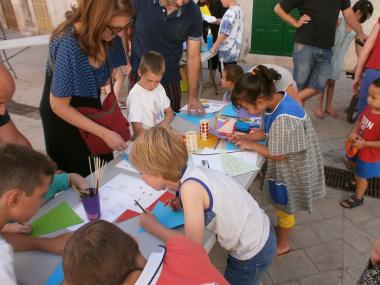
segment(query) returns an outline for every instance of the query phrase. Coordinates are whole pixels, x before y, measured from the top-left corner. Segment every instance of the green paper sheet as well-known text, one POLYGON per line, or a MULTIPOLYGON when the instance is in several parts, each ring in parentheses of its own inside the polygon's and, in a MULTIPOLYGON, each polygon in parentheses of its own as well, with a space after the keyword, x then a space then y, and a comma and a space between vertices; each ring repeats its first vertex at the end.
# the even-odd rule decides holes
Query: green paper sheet
POLYGON ((227 153, 221 153, 221 158, 223 170, 225 173, 231 176, 236 176, 244 174, 253 171, 260 169, 258 167, 249 163, 242 159, 237 158, 227 153))
POLYGON ((32 229, 33 229, 30 235, 36 237, 60 230, 83 222, 82 220, 66 202, 62 202, 62 203, 39 218, 34 221, 31 225, 32 229))

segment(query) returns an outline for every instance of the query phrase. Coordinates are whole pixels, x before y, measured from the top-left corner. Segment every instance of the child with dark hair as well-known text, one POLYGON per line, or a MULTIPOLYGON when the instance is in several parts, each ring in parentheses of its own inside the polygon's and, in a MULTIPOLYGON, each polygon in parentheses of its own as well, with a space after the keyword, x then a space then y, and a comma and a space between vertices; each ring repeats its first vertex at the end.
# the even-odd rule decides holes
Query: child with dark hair
MULTIPOLYGON (((55 171, 55 164, 48 157, 25 146, 9 144, 0 146, 0 230, 5 225, 7 221, 12 220, 22 223, 27 222, 38 210, 41 205, 44 201, 43 197, 48 189, 55 171)), ((17 234, 5 233, 1 233, 0 238, 0 284, 16 284, 16 279, 13 268, 13 250, 41 250, 56 253, 61 253, 68 236, 63 235, 53 238, 38 238, 17 234)))
POLYGON ((222 74, 221 83, 223 88, 227 89, 223 97, 224 102, 225 101, 230 101, 232 91, 238 79, 244 75, 244 72, 240 65, 235 64, 226 65, 222 72, 222 74))
POLYGON ((276 208, 276 214, 278 218, 277 239, 277 256, 290 251, 289 237, 295 224, 294 214, 302 209, 311 212, 313 200, 324 196, 326 192, 322 158, 317 137, 310 119, 300 104, 287 94, 282 92, 277 92, 274 83, 278 74, 262 65, 259 73, 247 73, 237 82, 232 94, 231 101, 235 107, 242 108, 252 114, 264 113, 263 118, 262 129, 244 136, 232 135, 228 138, 242 149, 255 151, 267 158, 267 167, 265 177, 264 189, 272 203, 276 208), (256 141, 266 139, 266 145, 260 144, 256 141))
POLYGON ((364 201, 363 197, 368 187, 368 179, 376 177, 380 175, 380 78, 378 78, 369 86, 368 105, 361 114, 358 119, 348 139, 353 143, 353 147, 357 149, 358 151, 354 157, 348 158, 354 166, 354 171, 356 183, 355 193, 348 199, 343 201, 340 205, 346 208, 353 208, 362 205, 364 201))
POLYGON ((140 79, 131 89, 127 98, 127 114, 128 120, 132 125, 134 135, 138 136, 140 134, 146 129, 150 128, 158 124, 168 126, 174 117, 172 109, 170 106, 170 101, 166 94, 164 87, 160 83, 165 71, 165 59, 160 53, 153 51, 148 51, 142 58, 139 66, 138 73, 140 79))
POLYGON ((161 284, 216 284, 221 285, 228 284, 223 277, 211 263, 206 251, 200 244, 180 236, 169 239, 159 252, 152 253, 147 260, 142 255, 134 238, 113 224, 105 221, 99 220, 85 225, 76 231, 68 241, 64 251, 63 262, 63 269, 66 282, 71 285, 87 285, 100 284, 104 285, 161 284))

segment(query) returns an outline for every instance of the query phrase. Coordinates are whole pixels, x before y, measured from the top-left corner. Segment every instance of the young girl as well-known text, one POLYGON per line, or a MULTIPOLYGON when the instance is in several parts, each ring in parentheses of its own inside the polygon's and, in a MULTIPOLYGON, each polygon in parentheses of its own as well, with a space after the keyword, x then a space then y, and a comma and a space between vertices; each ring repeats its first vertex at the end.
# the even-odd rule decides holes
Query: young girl
MULTIPOLYGON (((244 188, 233 179, 220 172, 188 165, 188 153, 180 135, 170 128, 157 126, 148 130, 137 138, 132 148, 130 156, 132 164, 142 173, 142 179, 154 189, 159 190, 166 188, 175 192, 178 198, 173 201, 172 205, 175 209, 179 204, 183 208, 185 219, 184 236, 201 244, 204 238, 204 228, 206 227, 217 235, 219 243, 229 254, 225 273, 225 277, 230 284, 259 285, 275 254, 275 235, 270 225, 269 218, 244 188)), ((140 220, 141 225, 148 231, 165 241, 176 235, 181 235, 179 231, 171 230, 158 223, 152 214, 141 215, 140 220)))
POLYGON ((223 88, 227 89, 223 97, 223 101, 230 101, 231 95, 233 89, 235 84, 240 77, 244 75, 244 72, 240 65, 235 64, 231 64, 229 65, 228 65, 223 69, 222 74, 221 83, 223 88))
MULTIPOLYGON (((332 73, 327 83, 327 87, 326 91, 321 93, 318 100, 318 105, 315 114, 316 117, 322 119, 324 118, 326 114, 330 115, 332 117, 336 117, 337 115, 336 111, 332 109, 332 100, 334 93, 335 81, 338 80, 341 73, 345 55, 352 41, 356 36, 356 34, 346 23, 344 18, 342 18, 336 30, 335 35, 335 42, 333 50, 333 56, 331 61, 332 67, 332 73), (326 92, 326 103, 325 112, 323 112, 323 102, 326 92)), ((361 24, 368 20, 372 16, 373 10, 373 6, 370 1, 366 0, 360 0, 353 5, 353 10, 358 20, 361 24)), ((358 55, 359 48, 360 47, 356 46, 358 55)))
POLYGON ((254 132, 244 136, 233 135, 228 138, 236 143, 241 149, 255 151, 267 158, 266 181, 264 188, 277 210, 278 223, 277 242, 277 256, 290 251, 289 238, 291 231, 295 224, 294 214, 301 209, 311 212, 313 199, 324 197, 326 191, 323 166, 318 140, 309 117, 299 104, 291 97, 285 93, 275 91, 274 80, 278 75, 274 70, 261 67, 261 73, 246 73, 236 84, 231 99, 234 106, 243 109, 252 114, 264 113, 263 120, 263 130, 254 132), (255 142, 266 138, 266 146, 255 142))
POLYGON ((359 150, 353 158, 348 158, 355 164, 355 173, 356 187, 355 194, 348 199, 343 201, 341 205, 346 208, 353 208, 362 205, 364 201, 363 197, 368 186, 368 179, 376 177, 380 175, 380 77, 373 82, 369 88, 368 105, 361 114, 349 138, 354 143, 353 146, 359 150))

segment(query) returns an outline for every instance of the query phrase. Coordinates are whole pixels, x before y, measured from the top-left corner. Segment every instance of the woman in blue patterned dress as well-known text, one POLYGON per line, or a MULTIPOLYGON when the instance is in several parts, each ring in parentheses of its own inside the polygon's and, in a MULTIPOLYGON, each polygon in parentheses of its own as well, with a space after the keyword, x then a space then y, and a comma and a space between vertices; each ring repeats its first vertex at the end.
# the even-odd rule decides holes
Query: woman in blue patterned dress
MULTIPOLYGON (((67 14, 67 19, 56 28, 52 35, 49 46, 49 61, 47 65, 45 85, 40 105, 40 111, 43 124, 47 154, 58 164, 58 168, 68 172, 74 172, 85 176, 89 174, 88 156, 90 156, 90 152, 79 132, 79 128, 102 139, 111 150, 122 150, 126 148, 126 142, 119 134, 91 120, 78 111, 76 107, 92 107, 98 109, 102 107, 101 88, 109 82, 110 75, 115 73, 117 67, 126 65, 125 52, 119 35, 128 23, 133 13, 129 0, 110 0, 106 1, 100 0, 81 0, 79 5, 67 14)), ((111 152, 100 157, 108 161, 114 157, 111 152)))
POLYGON ((322 158, 317 137, 310 118, 298 102, 286 93, 276 91, 274 78, 278 77, 277 71, 259 65, 250 73, 246 74, 237 81, 232 94, 231 101, 235 107, 242 108, 252 114, 264 113, 263 118, 263 129, 241 137, 235 135, 229 138, 242 149, 255 151, 267 158, 267 164, 265 176, 264 190, 271 202, 275 206, 278 223, 277 232, 277 256, 290 251, 289 237, 295 224, 294 214, 300 210, 311 212, 313 200, 323 197, 326 192, 322 158), (266 139, 266 145, 261 145, 257 141, 266 139))

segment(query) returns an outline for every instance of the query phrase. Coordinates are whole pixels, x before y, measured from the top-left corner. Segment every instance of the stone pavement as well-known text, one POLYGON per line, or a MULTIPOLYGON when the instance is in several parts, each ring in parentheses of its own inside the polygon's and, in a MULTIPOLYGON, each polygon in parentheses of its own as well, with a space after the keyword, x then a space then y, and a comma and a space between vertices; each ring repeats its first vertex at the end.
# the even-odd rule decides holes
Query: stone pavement
MULTIPOLYGON (((339 202, 350 194, 329 188, 327 197, 315 203, 315 208, 311 215, 304 213, 296 214, 297 224, 291 239, 293 251, 287 255, 275 258, 264 281, 265 285, 278 284, 286 285, 305 284, 309 285, 316 284, 342 284, 346 285, 355 284, 367 262, 374 240, 380 237, 380 201, 372 198, 365 198, 364 206, 351 210, 344 210, 339 206, 339 202)), ((9 107, 12 118, 19 129, 31 142, 35 149, 44 151, 44 142, 41 122, 38 113, 38 107, 44 83, 44 72, 47 55, 47 46, 40 46, 31 48, 11 60, 13 66, 18 76, 14 101, 9 107)), ((326 165, 344 168, 343 159, 343 148, 345 138, 353 126, 346 122, 344 110, 347 106, 352 95, 351 88, 351 81, 342 76, 337 83, 334 103, 338 111, 338 119, 328 118, 321 120, 315 119, 313 115, 314 98, 307 103, 306 108, 312 119, 317 132, 326 165)), ((251 192, 258 202, 262 204, 275 224, 274 211, 270 205, 263 203, 263 196, 259 189, 260 181, 256 180, 251 188, 251 192)), ((215 265, 223 271, 225 266, 226 254, 217 244, 211 252, 211 257, 215 265)), ((213 88, 208 88, 202 93, 202 97, 216 99, 222 99, 221 95, 215 97, 213 88)), ((207 80, 207 71, 203 70, 203 76, 207 80)), ((18 35, 10 33, 10 38, 18 35)), ((182 101, 186 102, 186 94, 182 101)))

